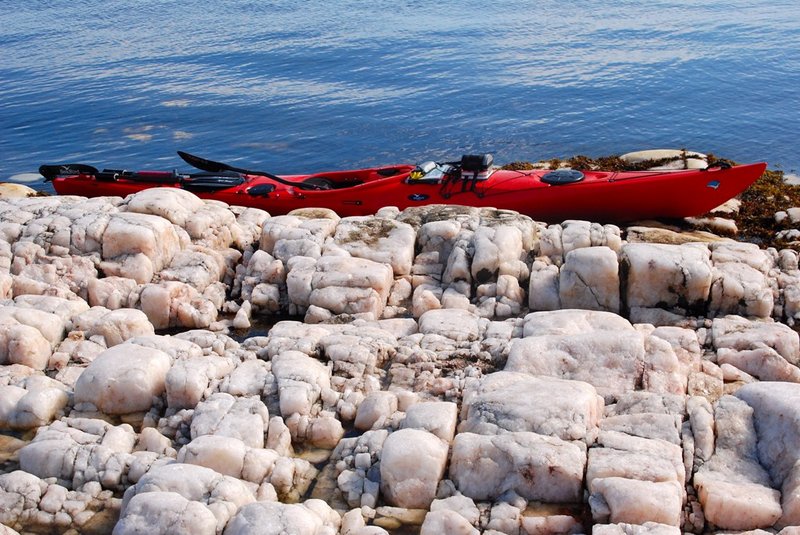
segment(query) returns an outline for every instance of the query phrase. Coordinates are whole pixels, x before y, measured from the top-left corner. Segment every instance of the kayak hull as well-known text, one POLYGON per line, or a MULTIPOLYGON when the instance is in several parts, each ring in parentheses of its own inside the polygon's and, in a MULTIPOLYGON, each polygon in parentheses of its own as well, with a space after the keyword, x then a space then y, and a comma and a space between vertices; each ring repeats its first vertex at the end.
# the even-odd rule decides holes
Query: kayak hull
POLYGON ((404 165, 303 175, 282 175, 283 184, 264 176, 241 174, 234 185, 222 184, 210 189, 201 187, 173 173, 150 172, 100 179, 94 174, 81 172, 56 176, 53 180, 54 189, 61 195, 100 196, 125 196, 151 187, 174 187, 188 189, 202 198, 213 199, 230 204, 263 209, 273 215, 285 214, 300 208, 319 207, 332 209, 342 216, 369 215, 386 206, 395 206, 401 209, 432 204, 449 204, 514 210, 540 221, 559 222, 568 219, 582 219, 605 222, 621 222, 651 218, 678 218, 703 214, 741 193, 765 172, 766 164, 758 163, 723 168, 714 167, 700 170, 619 172, 584 171, 582 180, 554 185, 541 180, 548 170, 513 171, 498 169, 485 178, 475 180, 463 177, 433 181, 415 180, 409 178, 414 166, 404 165), (306 189, 299 184, 325 183, 330 189, 306 189))

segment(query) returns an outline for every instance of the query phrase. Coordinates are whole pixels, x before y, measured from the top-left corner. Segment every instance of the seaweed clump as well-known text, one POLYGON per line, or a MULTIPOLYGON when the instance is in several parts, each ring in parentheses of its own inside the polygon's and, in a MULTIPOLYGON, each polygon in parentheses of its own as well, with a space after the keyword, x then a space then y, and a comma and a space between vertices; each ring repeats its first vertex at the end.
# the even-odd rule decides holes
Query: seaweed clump
POLYGON ((789 243, 775 236, 779 230, 790 228, 788 220, 784 223, 777 223, 775 219, 775 213, 794 207, 800 207, 800 186, 788 184, 784 181, 784 172, 777 170, 767 170, 762 176, 740 195, 741 206, 735 218, 739 232, 739 239, 759 244, 764 247, 772 246, 777 248, 788 247, 795 249, 800 249, 800 243, 796 242, 789 243))
MULTIPOLYGON (((602 156, 594 158, 584 155, 577 155, 566 159, 554 158, 537 163, 526 161, 515 161, 501 167, 505 170, 527 170, 547 168, 554 169, 565 167, 581 170, 626 171, 640 171, 666 165, 676 161, 686 161, 694 157, 684 150, 681 155, 657 159, 647 159, 633 162, 624 159, 619 155, 602 156)), ((712 155, 707 155, 708 161, 710 163, 718 160, 712 155)))

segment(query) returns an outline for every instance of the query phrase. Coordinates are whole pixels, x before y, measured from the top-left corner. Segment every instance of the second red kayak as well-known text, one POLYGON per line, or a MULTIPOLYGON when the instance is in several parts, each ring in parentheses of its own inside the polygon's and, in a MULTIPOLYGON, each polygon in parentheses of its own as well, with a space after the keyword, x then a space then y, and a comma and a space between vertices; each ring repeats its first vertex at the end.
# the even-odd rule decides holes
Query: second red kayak
POLYGON ((203 198, 215 199, 229 204, 261 208, 274 215, 285 214, 299 208, 322 207, 331 209, 342 216, 369 215, 386 206, 407 207, 435 204, 452 204, 513 210, 542 221, 559 222, 568 219, 582 219, 606 222, 619 222, 650 218, 678 218, 706 213, 739 194, 764 173, 766 163, 672 171, 581 171, 570 169, 548 170, 505 170, 494 168, 491 155, 467 155, 458 162, 443 163, 427 162, 418 166, 399 165, 301 175, 281 175, 241 169, 181 152, 184 160, 206 172, 187 174, 159 171, 98 170, 88 164, 42 165, 40 171, 58 193, 90 197, 103 196, 125 196, 152 187, 184 188, 203 198))

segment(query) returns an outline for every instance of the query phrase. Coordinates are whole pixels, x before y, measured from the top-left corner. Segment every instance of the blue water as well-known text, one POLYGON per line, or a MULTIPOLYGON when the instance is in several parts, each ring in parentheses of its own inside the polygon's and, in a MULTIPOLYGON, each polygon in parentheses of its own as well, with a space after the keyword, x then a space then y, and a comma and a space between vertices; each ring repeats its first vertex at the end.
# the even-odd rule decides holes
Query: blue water
POLYGON ((582 155, 598 156, 652 148, 690 148, 742 161, 767 160, 772 167, 794 172, 800 165, 800 4, 794 0, 573 1, 463 0, 458 3, 412 0, 274 2, 249 0, 76 0, 69 2, 0 0, 0 180, 35 172, 41 163, 83 162, 101 167, 188 169, 174 152, 179 149, 240 166, 287 173, 457 157, 466 152, 492 152, 498 162, 582 155))

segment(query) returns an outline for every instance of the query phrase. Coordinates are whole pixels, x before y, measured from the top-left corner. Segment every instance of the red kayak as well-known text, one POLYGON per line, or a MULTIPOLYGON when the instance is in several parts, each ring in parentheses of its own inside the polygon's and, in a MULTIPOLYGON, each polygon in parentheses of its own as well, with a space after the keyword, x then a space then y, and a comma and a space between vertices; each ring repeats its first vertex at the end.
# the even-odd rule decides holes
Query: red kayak
POLYGON ((179 153, 187 162, 205 172, 191 174, 157 171, 98 170, 88 164, 43 165, 39 172, 53 184, 57 193, 90 197, 103 196, 124 196, 152 187, 183 188, 205 198, 218 200, 229 204, 261 208, 274 215, 285 214, 297 208, 320 207, 330 208, 342 216, 369 215, 386 206, 408 207, 432 204, 452 204, 513 210, 542 221, 559 222, 568 219, 617 222, 651 218, 678 218, 706 213, 740 193, 764 173, 766 163, 672 171, 581 171, 570 169, 548 170, 504 170, 493 168, 491 155, 468 155, 458 162, 390 166, 302 175, 281 175, 241 169, 188 154, 179 153))

